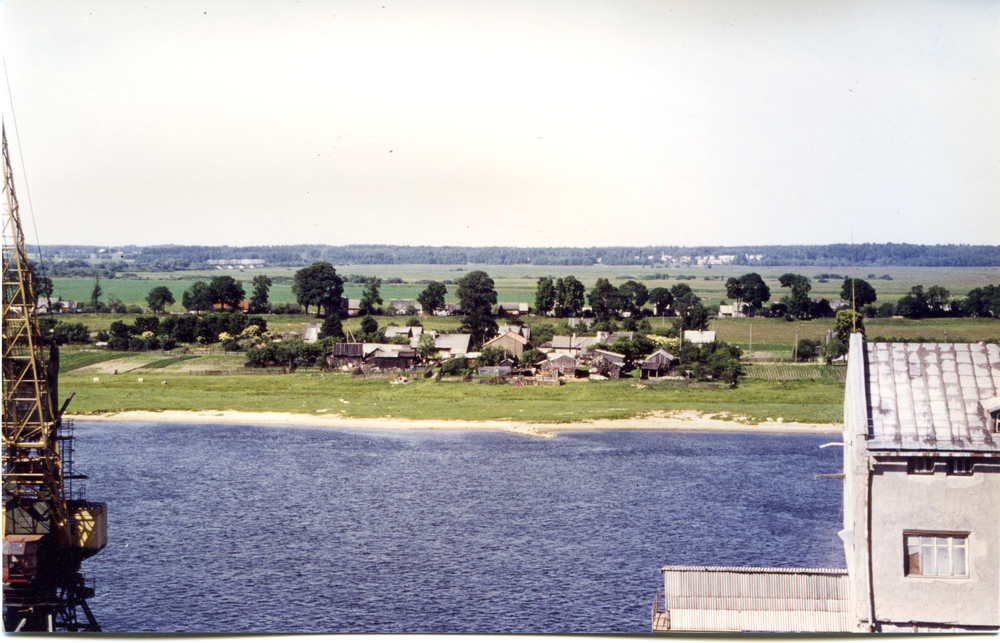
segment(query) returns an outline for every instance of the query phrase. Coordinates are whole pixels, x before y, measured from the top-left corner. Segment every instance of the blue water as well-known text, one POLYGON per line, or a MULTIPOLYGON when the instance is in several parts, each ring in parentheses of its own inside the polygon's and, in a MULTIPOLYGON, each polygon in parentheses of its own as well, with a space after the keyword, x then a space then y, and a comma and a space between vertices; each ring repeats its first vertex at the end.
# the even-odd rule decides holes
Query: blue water
POLYGON ((487 431, 377 431, 238 425, 76 423, 76 469, 91 476, 86 495, 109 504, 109 546, 83 565, 85 576, 96 581, 97 596, 89 603, 104 631, 116 632, 648 632, 652 596, 663 585, 659 569, 664 564, 842 567, 840 481, 814 477, 840 471, 840 449, 818 449, 830 435, 622 431, 561 433, 554 441, 487 431))

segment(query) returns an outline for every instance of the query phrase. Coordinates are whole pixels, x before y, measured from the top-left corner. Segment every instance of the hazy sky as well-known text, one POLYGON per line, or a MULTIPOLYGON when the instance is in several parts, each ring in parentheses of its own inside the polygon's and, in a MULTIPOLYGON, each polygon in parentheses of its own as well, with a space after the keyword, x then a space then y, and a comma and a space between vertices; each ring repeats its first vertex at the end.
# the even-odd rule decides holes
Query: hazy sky
POLYGON ((221 244, 358 243, 551 246, 841 243, 854 242, 1000 243, 1000 1, 731 0, 600 2, 585 0, 386 0, 366 1, 3 0, 3 52, 9 87, 3 111, 26 225, 33 210, 41 244, 221 244))

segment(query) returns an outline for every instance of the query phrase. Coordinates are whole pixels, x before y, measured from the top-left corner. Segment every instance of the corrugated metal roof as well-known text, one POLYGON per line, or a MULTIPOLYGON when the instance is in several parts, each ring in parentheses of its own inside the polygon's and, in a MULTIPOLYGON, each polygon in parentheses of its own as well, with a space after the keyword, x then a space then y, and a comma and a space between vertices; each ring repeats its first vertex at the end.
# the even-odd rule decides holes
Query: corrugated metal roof
POLYGON ((990 415, 983 404, 1000 393, 1000 346, 995 344, 913 343, 866 343, 866 388, 869 410, 868 450, 1000 451, 999 436, 992 431, 990 415))
POLYGON ((846 569, 683 566, 670 565, 663 567, 665 596, 664 605, 668 613, 670 631, 844 632, 852 629, 849 601, 849 577, 846 569))

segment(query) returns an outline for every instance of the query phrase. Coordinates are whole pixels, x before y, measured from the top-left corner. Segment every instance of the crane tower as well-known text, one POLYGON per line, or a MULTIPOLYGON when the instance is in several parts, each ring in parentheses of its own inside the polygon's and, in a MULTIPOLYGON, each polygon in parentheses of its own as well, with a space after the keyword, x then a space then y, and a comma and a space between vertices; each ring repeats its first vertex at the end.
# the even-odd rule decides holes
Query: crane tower
POLYGON ((4 179, 4 206, 2 259, 3 407, 2 411, 3 559, 3 623, 5 631, 101 631, 85 599, 94 596, 80 573, 80 562, 102 550, 106 543, 106 504, 85 501, 81 496, 73 497, 72 481, 86 477, 73 474, 72 462, 73 439, 71 422, 61 420, 69 399, 58 407, 58 346, 46 346, 38 322, 33 271, 28 262, 4 128, 2 129, 2 148, 4 179))

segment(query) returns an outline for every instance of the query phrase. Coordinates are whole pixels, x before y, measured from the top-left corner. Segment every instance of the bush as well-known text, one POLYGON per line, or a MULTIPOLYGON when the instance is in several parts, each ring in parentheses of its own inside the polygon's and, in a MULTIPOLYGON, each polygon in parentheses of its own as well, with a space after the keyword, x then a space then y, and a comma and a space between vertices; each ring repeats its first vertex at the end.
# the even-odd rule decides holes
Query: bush
POLYGON ((462 374, 467 367, 467 363, 465 358, 453 358, 444 362, 441 366, 439 373, 442 375, 452 376, 462 374))

